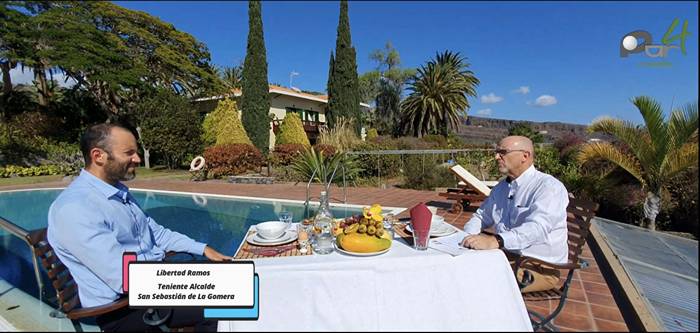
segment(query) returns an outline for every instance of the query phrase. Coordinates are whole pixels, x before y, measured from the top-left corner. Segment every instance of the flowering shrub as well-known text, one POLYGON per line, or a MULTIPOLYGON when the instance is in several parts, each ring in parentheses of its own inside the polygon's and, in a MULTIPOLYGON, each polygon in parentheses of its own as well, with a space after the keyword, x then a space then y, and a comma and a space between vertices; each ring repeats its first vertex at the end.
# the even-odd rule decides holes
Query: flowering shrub
POLYGON ((262 154, 255 146, 248 144, 227 144, 223 145, 217 145, 206 149, 204 153, 208 175, 215 178, 223 176, 241 174, 249 170, 257 169, 261 167, 265 164, 265 160, 262 154))

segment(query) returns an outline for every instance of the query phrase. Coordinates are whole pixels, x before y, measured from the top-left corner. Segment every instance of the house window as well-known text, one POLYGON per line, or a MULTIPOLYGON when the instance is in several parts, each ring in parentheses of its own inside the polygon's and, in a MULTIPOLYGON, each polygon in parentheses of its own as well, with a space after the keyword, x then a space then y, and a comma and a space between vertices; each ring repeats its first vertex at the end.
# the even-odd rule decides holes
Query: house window
POLYGON ((302 121, 313 122, 319 122, 319 112, 313 111, 297 108, 291 107, 287 107, 286 110, 287 113, 293 113, 291 112, 297 113, 302 121))

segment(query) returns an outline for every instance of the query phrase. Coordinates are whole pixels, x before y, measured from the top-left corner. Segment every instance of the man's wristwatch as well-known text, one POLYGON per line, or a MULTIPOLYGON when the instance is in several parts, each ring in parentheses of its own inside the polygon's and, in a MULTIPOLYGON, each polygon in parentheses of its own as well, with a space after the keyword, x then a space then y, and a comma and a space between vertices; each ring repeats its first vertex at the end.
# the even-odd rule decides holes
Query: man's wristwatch
POLYGON ((503 239, 499 234, 495 234, 495 237, 498 243, 498 247, 499 249, 503 249, 504 247, 504 243, 503 239))

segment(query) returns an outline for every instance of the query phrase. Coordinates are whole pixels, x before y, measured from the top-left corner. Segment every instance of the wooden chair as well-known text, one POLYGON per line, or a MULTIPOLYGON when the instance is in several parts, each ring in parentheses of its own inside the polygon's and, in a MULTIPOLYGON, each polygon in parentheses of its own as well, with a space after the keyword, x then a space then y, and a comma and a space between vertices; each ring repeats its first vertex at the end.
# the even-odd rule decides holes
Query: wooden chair
POLYGON ((47 229, 44 228, 32 231, 27 236, 27 241, 32 245, 34 253, 39 259, 56 291, 58 307, 72 322, 76 332, 83 332, 79 319, 88 317, 92 317, 100 315, 123 308, 128 306, 128 298, 124 297, 104 305, 93 307, 84 308, 80 307, 80 302, 78 294, 78 287, 68 269, 59 259, 48 242, 46 237, 47 229))
MULTIPOLYGON (((58 307, 66 316, 72 322, 76 332, 83 332, 79 319, 98 316, 113 311, 121 309, 128 306, 128 297, 123 297, 105 305, 83 308, 80 303, 77 284, 68 269, 60 260, 47 240, 47 229, 43 228, 26 233, 26 240, 32 247, 34 255, 38 257, 48 276, 56 292, 58 307)), ((156 322, 158 327, 169 318, 159 318, 157 312, 149 311, 149 318, 143 318, 149 324, 156 322)), ((167 258, 180 253, 174 252, 168 252, 165 257, 167 258)), ((163 324, 160 329, 168 329, 163 324)))
MULTIPOLYGON (((515 258, 514 271, 516 278, 519 270, 539 266, 553 269, 568 270, 567 276, 561 287, 542 291, 522 293, 524 301, 532 301, 555 300, 558 304, 554 311, 547 315, 538 313, 532 310, 528 310, 534 331, 540 330, 557 331, 556 325, 549 323, 556 318, 564 307, 575 269, 587 267, 587 262, 578 258, 585 244, 592 218, 594 217, 599 205, 596 203, 574 198, 570 195, 567 211, 568 245, 569 249, 567 264, 552 264, 535 258, 519 255, 506 251, 507 255, 511 258, 515 258)), ((517 282, 521 290, 532 282, 532 275, 525 269, 522 280, 517 282)))
POLYGON ((484 201, 491 191, 489 187, 460 165, 455 165, 449 168, 465 185, 459 185, 458 188, 451 188, 443 193, 439 193, 439 196, 446 197, 447 199, 455 201, 450 212, 457 214, 461 212, 473 203, 484 201))

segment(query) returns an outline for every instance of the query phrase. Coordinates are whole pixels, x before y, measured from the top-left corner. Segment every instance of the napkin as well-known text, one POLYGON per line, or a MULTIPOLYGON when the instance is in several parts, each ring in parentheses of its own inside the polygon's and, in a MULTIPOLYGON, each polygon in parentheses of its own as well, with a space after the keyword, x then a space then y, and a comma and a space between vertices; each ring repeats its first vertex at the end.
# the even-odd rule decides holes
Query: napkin
POLYGON ((429 247, 439 251, 447 253, 453 256, 458 256, 474 250, 468 249, 461 246, 461 243, 468 234, 462 231, 459 231, 449 236, 446 236, 433 239, 430 243, 429 247))
POLYGON ((412 227, 414 230, 427 232, 430 230, 431 224, 432 214, 426 205, 422 202, 412 208, 411 208, 410 212, 412 227))

